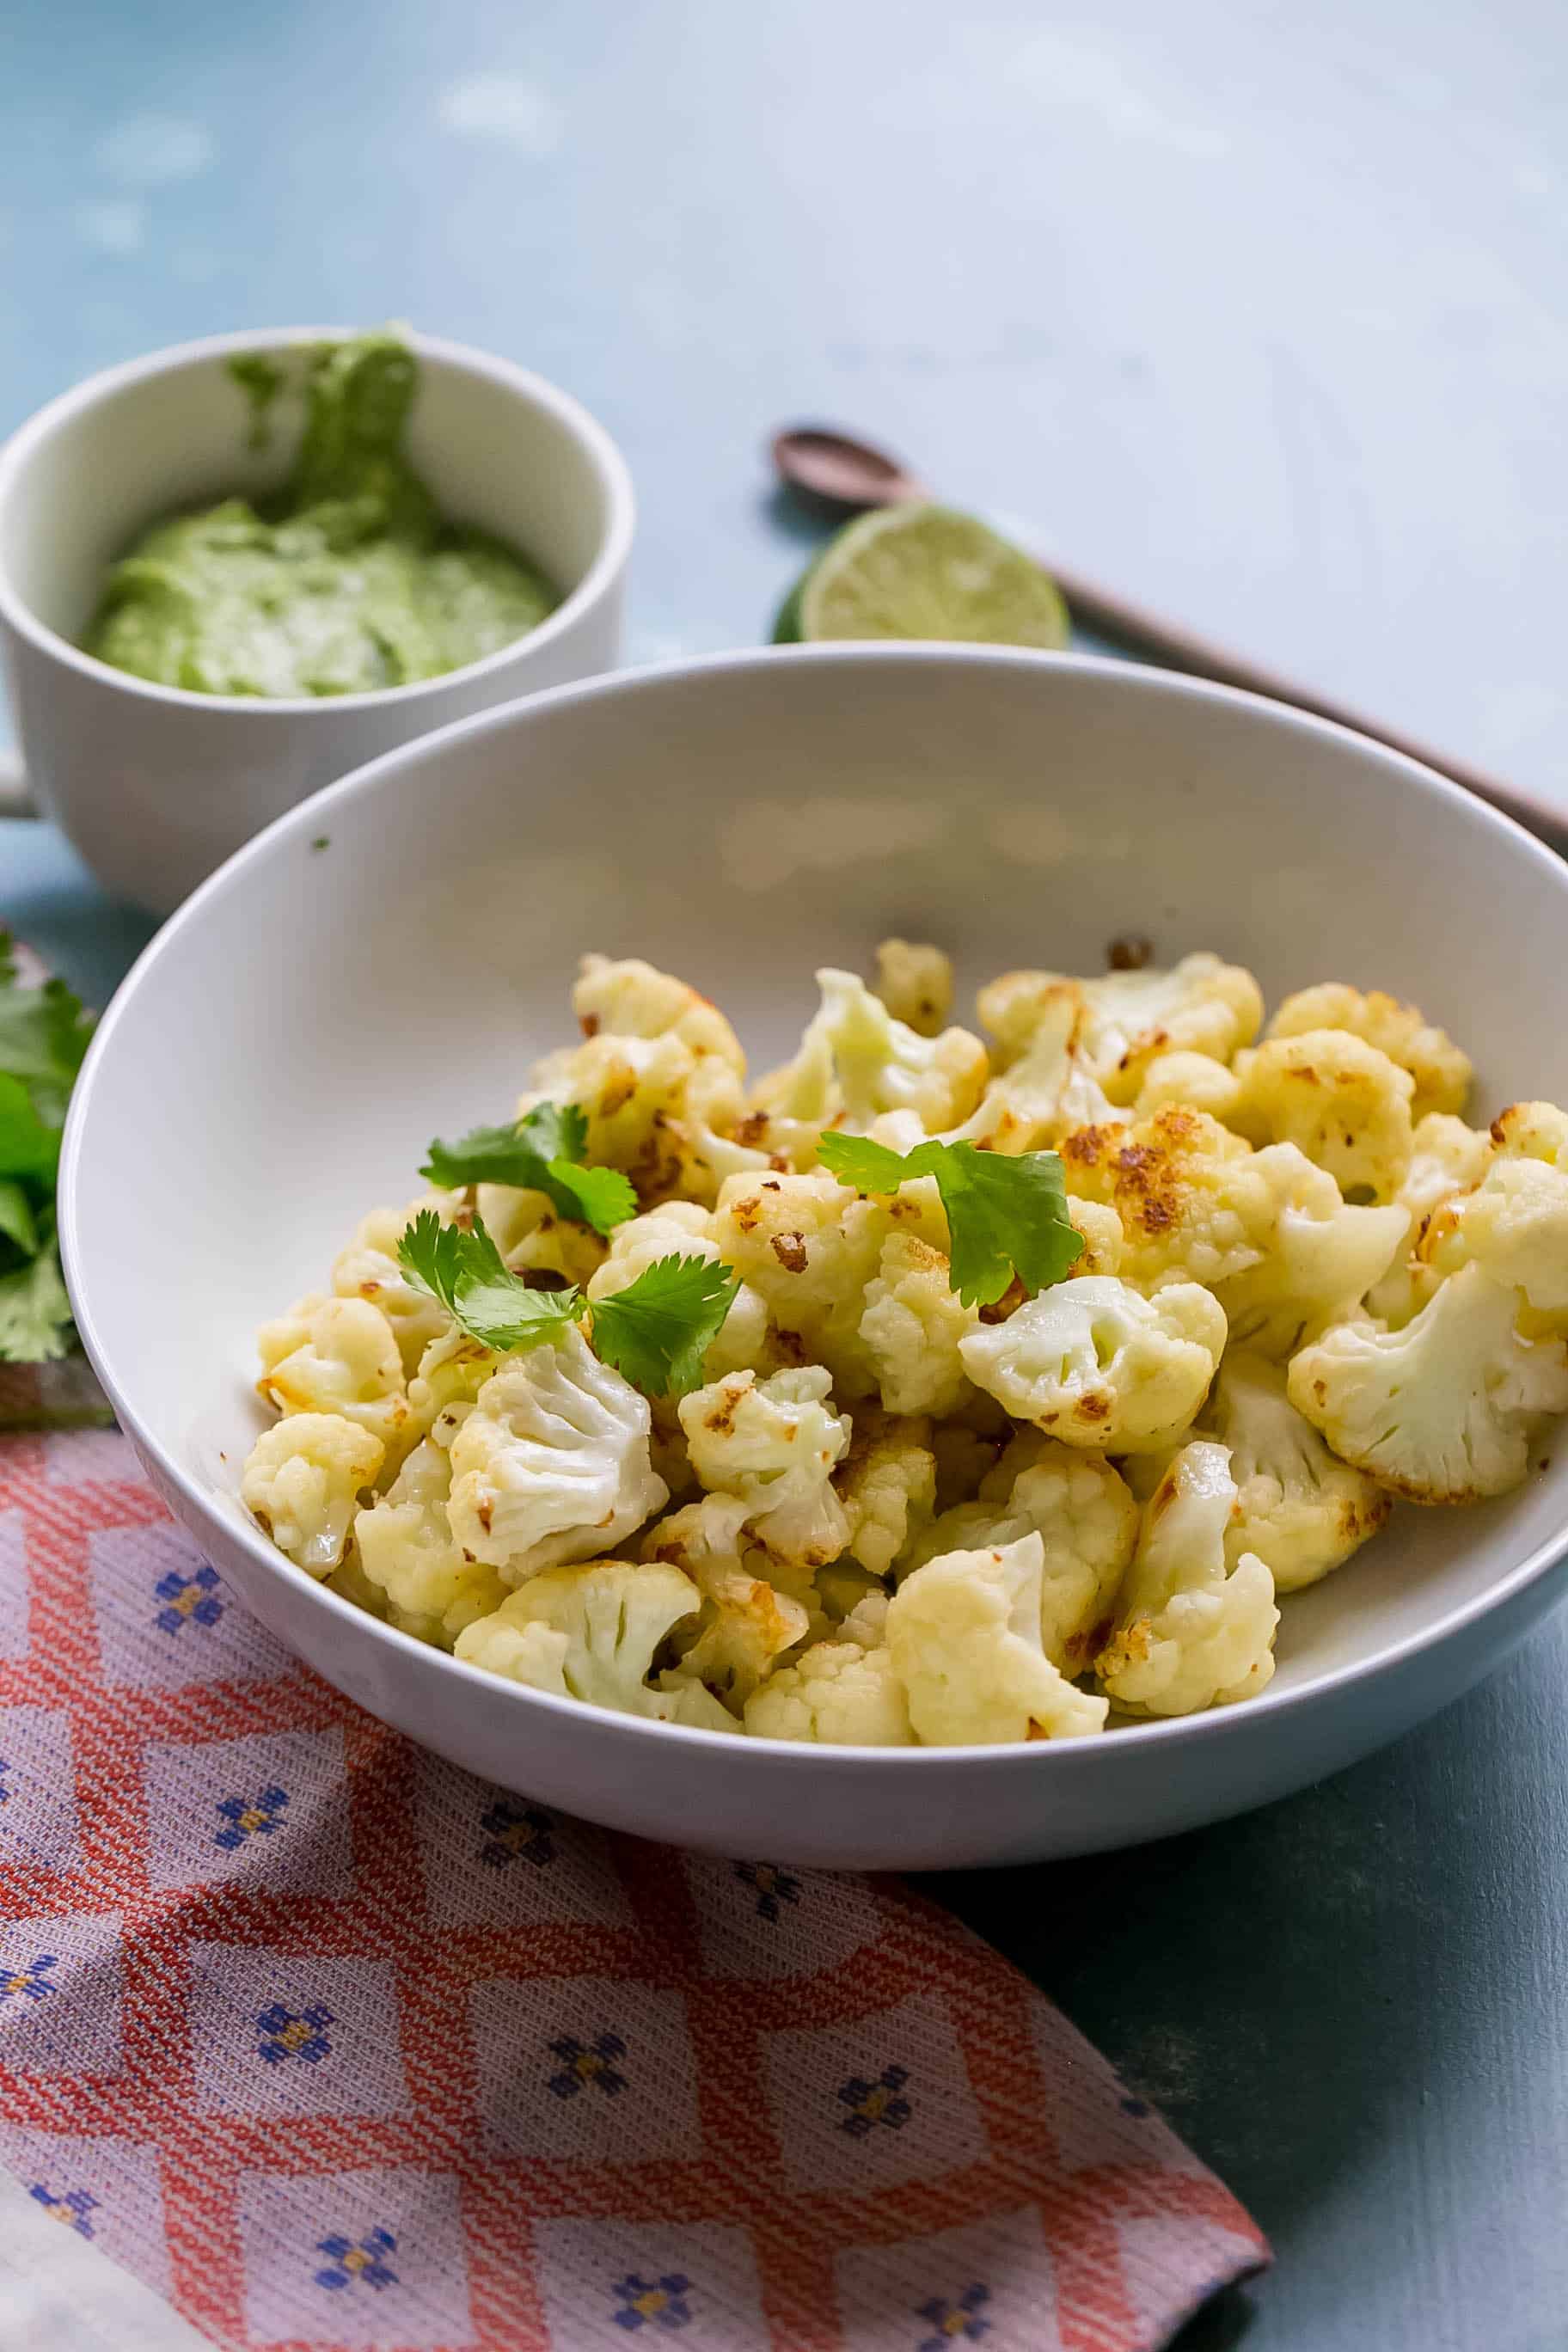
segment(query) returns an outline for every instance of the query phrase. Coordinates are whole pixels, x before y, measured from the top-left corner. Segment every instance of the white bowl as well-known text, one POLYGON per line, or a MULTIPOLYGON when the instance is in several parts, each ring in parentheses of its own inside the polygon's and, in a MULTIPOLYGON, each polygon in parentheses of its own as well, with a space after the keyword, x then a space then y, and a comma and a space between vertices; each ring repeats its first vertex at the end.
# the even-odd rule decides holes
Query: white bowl
POLYGON ((255 1429, 253 1328, 316 1282, 367 1207, 407 1197, 427 1137, 499 1115, 535 1053, 560 1040, 578 952, 645 953, 716 996, 763 1065, 793 1044, 812 1006, 816 963, 861 964, 888 932, 932 937, 955 953, 963 984, 1028 961, 1092 971, 1117 934, 1151 933, 1163 956, 1207 946, 1254 967, 1269 994, 1330 976, 1414 997, 1476 1053, 1482 1106, 1568 1092, 1560 959, 1568 923, 1568 868, 1516 826, 1413 763, 1329 725, 1227 690, 1086 658, 916 646, 776 651, 692 662, 553 693, 397 751, 278 824, 209 882, 148 950, 110 1009, 76 1088, 61 1168, 66 1264, 85 1344, 159 1491, 256 1614, 342 1691, 436 1750, 515 1790, 621 1828, 719 1851, 826 1865, 925 1867, 1069 1854, 1163 1835, 1281 1796, 1397 1734, 1473 1683, 1563 1593, 1568 1448, 1513 1497, 1473 1511, 1408 1513, 1338 1574, 1287 1604, 1274 1685, 1251 1705, 1063 1744, 972 1750, 820 1750, 652 1726, 519 1689, 386 1629, 290 1567, 239 1514, 231 1495, 255 1429))
POLYGON ((635 517, 629 474, 610 436, 569 396, 510 362, 421 335, 409 336, 421 368, 407 449, 448 518, 482 524, 536 560, 564 598, 542 626, 485 658, 430 681, 353 696, 283 699, 209 696, 149 683, 99 661, 79 647, 110 564, 144 526, 175 510, 233 493, 254 496, 277 487, 290 461, 301 418, 298 397, 279 400, 265 448, 248 446, 249 406, 228 369, 236 355, 288 355, 347 330, 293 329, 225 335, 168 350, 98 375, 41 409, 0 451, 0 637, 30 787, 111 894, 164 914, 244 841, 324 784, 400 744, 482 709, 613 667, 619 655, 622 588, 635 517))

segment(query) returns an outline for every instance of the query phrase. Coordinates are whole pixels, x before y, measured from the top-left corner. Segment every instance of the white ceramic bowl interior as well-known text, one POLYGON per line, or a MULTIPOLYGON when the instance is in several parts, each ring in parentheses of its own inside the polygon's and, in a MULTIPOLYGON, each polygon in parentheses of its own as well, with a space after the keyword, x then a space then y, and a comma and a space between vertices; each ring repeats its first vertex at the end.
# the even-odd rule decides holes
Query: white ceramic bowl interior
POLYGON ((629 475, 609 436, 569 396, 510 362, 422 335, 410 336, 420 370, 407 451, 447 519, 480 524, 531 555, 563 593, 563 602, 537 631, 444 677, 363 695, 292 699, 214 697, 152 685, 101 664, 80 649, 110 564, 146 525, 169 514, 235 493, 253 498, 276 488, 289 471, 304 415, 299 386, 307 349, 349 330, 294 329, 224 336, 163 352, 95 377, 40 411, 0 450, 0 623, 29 782, 110 889, 164 912, 237 845, 309 793, 395 745, 484 708, 612 667, 618 656, 622 581, 634 524, 629 475), (235 358, 262 355, 282 362, 289 387, 265 413, 263 446, 254 446, 252 405, 230 372, 235 358))
POLYGON ((630 1830, 721 1850, 836 1865, 930 1866, 1067 1853, 1158 1836, 1282 1794, 1391 1737, 1473 1681, 1560 1595, 1568 1508, 1568 1449, 1506 1501, 1467 1512, 1410 1512, 1337 1575, 1287 1604, 1274 1686, 1252 1705, 1071 1743, 990 1750, 816 1750, 647 1726, 513 1688, 388 1631, 300 1574, 265 1543, 229 1498, 258 1423, 250 1391, 254 1327, 314 1284, 368 1207, 409 1197, 427 1137, 502 1115, 534 1055, 570 1034, 566 992, 582 950, 642 954, 687 976, 726 1006, 760 1066, 789 1049, 812 1009, 816 964, 860 965, 888 932, 935 939, 955 955, 962 990, 1020 962, 1095 971, 1118 934, 1149 933, 1163 960, 1201 945, 1252 966, 1269 996, 1328 976, 1390 987, 1452 1027, 1477 1056, 1483 1110, 1522 1095, 1568 1096, 1559 946, 1568 924, 1568 868, 1512 824, 1411 763, 1327 725, 1222 689, 1089 659, 974 650, 847 647, 723 657, 564 690, 408 748, 283 821, 210 882, 149 950, 106 1017, 76 1092, 61 1175, 67 1268, 87 1345, 161 1491, 254 1611, 341 1688, 437 1750, 520 1791, 630 1830))

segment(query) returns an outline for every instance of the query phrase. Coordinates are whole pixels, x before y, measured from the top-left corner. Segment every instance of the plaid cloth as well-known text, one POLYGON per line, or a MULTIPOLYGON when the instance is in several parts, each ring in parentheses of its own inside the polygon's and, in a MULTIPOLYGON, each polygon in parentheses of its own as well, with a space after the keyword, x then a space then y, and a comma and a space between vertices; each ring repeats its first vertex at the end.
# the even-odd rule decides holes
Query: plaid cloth
POLYGON ((426 1754, 338 1696, 247 1619, 150 1490, 118 1433, 85 1430, 0 1440, 0 2158, 43 2212, 138 2275, 216 2344, 250 2352, 569 2352, 636 2341, 688 2352, 928 2352, 1158 2347, 1209 2294, 1268 2260, 1250 2218, 1022 1977, 950 1917, 897 1884, 695 1857, 570 1822, 426 1754))

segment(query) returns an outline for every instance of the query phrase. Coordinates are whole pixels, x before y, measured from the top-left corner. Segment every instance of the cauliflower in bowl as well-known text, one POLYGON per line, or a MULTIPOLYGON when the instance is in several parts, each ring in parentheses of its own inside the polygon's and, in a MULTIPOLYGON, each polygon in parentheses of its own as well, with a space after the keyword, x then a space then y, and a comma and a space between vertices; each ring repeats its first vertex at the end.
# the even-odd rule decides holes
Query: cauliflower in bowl
POLYGON ((516 1109, 429 1150, 409 1205, 371 1211, 313 1290, 260 1330, 258 1395, 271 1418, 243 1468, 238 1500, 289 1565, 412 1637, 537 1693, 686 1729, 862 1748, 1048 1742, 1246 1702, 1269 1683, 1282 1608, 1380 1535, 1401 1506, 1451 1507, 1510 1492, 1537 1469, 1546 1423, 1568 1412, 1568 1112, 1533 1101, 1468 1125, 1468 1059, 1416 1006, 1335 982, 1300 989, 1268 1024, 1253 975, 1211 953, 1098 978, 1020 969, 980 992, 980 1034, 950 1023, 953 972, 939 947, 899 939, 878 950, 874 982, 829 968, 795 1055, 756 1080, 729 1020, 694 987, 639 960, 585 957, 572 999, 583 1036, 496 1088, 516 1109))

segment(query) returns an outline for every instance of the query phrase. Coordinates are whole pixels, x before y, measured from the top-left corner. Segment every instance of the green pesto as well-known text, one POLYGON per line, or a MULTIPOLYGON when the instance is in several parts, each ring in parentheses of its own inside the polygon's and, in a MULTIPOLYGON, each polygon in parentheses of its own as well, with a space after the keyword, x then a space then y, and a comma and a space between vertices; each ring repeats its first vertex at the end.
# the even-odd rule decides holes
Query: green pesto
MULTIPOLYGON (((536 628, 560 599, 523 555, 479 528, 445 521, 403 452, 405 429, 417 383, 417 360, 398 336, 378 331, 314 352, 305 383, 306 420, 292 469, 280 492, 254 503, 237 497, 153 525, 111 569, 85 648, 110 665, 160 684, 211 694, 278 698, 327 696, 382 689, 442 675, 487 656, 536 628)), ((250 406, 252 443, 267 436, 282 375, 266 360, 230 364, 250 406)))

